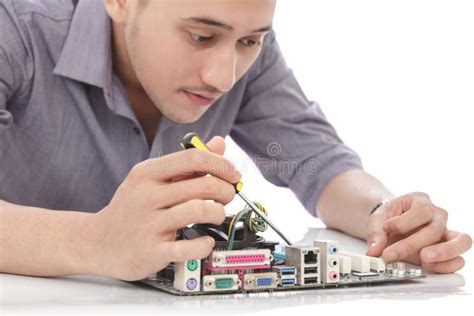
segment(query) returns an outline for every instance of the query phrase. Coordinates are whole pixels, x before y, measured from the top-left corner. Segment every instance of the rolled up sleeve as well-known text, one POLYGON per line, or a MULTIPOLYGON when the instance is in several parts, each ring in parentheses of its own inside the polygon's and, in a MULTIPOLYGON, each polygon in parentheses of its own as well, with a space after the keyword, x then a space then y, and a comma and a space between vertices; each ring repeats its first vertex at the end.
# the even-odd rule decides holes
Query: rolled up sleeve
POLYGON ((274 33, 270 33, 265 40, 261 55, 249 71, 247 79, 247 87, 242 106, 230 136, 245 150, 256 164, 266 179, 276 185, 290 188, 308 211, 315 216, 315 207, 321 193, 330 180, 342 172, 354 169, 362 169, 362 163, 356 152, 344 144, 333 127, 327 120, 319 105, 307 99, 291 71, 286 64, 276 41, 274 33))

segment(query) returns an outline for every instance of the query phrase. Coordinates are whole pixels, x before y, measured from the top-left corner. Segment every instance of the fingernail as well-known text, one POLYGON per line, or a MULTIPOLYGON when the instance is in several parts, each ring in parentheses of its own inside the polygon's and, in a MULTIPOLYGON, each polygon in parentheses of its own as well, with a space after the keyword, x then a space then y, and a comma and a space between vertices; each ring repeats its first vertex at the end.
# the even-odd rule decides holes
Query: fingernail
POLYGON ((432 261, 436 256, 437 255, 435 251, 431 250, 427 250, 425 253, 425 261, 428 262, 432 261))
POLYGON ((215 240, 211 237, 207 237, 208 241, 208 242, 211 246, 212 248, 214 246, 215 242, 215 240))
POLYGON ((377 242, 376 241, 372 241, 369 246, 371 248, 376 246, 377 242))
POLYGON ((233 177, 234 177, 234 181, 232 182, 239 182, 242 176, 240 172, 237 170, 235 170, 233 177))
POLYGON ((385 256, 385 257, 388 263, 389 262, 393 262, 398 260, 399 256, 396 252, 390 251, 392 252, 388 252, 385 256))

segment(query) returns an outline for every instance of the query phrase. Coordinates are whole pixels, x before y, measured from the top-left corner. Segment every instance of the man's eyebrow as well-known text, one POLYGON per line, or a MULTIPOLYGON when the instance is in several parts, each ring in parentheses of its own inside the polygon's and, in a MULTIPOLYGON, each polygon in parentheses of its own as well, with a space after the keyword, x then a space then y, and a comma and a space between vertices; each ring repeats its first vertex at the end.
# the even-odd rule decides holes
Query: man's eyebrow
MULTIPOLYGON (((234 31, 233 27, 224 23, 210 18, 202 17, 191 17, 182 19, 188 22, 195 22, 195 23, 207 25, 216 27, 221 28, 227 31, 234 31)), ((272 25, 268 25, 255 30, 250 33, 254 33, 265 32, 272 30, 272 25)))

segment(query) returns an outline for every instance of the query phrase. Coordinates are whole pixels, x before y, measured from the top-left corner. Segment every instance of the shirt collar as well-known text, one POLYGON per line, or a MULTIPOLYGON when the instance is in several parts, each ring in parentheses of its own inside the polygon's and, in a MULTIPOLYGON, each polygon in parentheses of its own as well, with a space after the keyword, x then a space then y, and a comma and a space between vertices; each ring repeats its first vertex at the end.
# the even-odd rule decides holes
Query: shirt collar
POLYGON ((65 42, 54 70, 55 74, 103 88, 110 91, 112 80, 111 28, 111 23, 102 1, 94 0, 80 0, 77 4, 65 42))

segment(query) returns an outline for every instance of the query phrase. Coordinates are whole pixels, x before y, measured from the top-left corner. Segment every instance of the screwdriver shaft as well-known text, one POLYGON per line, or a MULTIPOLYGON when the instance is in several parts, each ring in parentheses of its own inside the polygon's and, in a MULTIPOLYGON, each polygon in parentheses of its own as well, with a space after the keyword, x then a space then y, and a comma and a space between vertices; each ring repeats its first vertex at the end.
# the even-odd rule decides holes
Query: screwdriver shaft
POLYGON ((254 212, 258 215, 276 232, 287 244, 291 246, 292 244, 288 238, 267 218, 259 208, 254 205, 254 203, 249 200, 242 192, 238 192, 237 194, 251 207, 254 212))
MULTIPOLYGON (((255 206, 255 204, 250 201, 241 191, 243 185, 241 181, 233 184, 236 192, 252 209, 259 216, 277 233, 288 245, 292 245, 288 238, 286 238, 283 234, 265 215, 259 208, 255 206)), ((193 133, 187 133, 183 138, 181 145, 184 149, 189 149, 194 148, 206 151, 210 151, 206 145, 200 138, 197 134, 193 133)))

